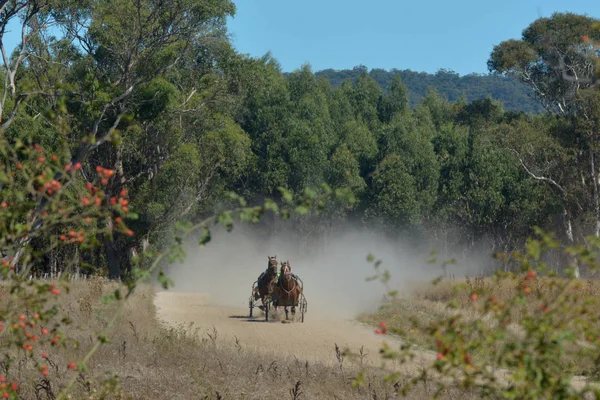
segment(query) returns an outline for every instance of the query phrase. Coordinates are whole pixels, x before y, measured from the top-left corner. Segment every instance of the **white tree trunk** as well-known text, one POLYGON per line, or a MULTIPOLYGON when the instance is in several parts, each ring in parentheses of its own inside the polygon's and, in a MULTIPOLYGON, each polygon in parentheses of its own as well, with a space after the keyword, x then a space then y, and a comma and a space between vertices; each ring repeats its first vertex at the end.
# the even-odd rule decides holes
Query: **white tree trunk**
MULTIPOLYGON (((575 245, 574 244, 574 240, 573 229, 571 218, 568 213, 566 209, 564 209, 565 226, 567 238, 571 246, 575 245)), ((573 257, 572 259, 574 271, 574 275, 575 279, 580 279, 580 269, 576 257, 573 257)))

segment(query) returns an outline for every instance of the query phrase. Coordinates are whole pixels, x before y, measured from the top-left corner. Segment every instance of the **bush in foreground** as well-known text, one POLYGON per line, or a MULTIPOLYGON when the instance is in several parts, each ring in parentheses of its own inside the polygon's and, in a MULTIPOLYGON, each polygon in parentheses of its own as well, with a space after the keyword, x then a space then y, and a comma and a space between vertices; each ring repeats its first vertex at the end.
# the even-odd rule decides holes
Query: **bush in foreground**
MULTIPOLYGON (((528 399, 551 398, 581 398, 586 395, 600 396, 600 385, 596 385, 600 363, 600 313, 599 282, 591 280, 586 282, 572 278, 573 264, 564 270, 568 275, 560 276, 549 270, 542 257, 544 253, 551 251, 563 252, 571 257, 571 261, 592 271, 600 269, 598 259, 600 240, 595 237, 588 238, 589 246, 562 248, 554 238, 538 230, 538 237, 528 241, 525 251, 511 253, 511 258, 518 266, 516 273, 497 272, 492 278, 467 279, 459 284, 436 281, 429 291, 422 290, 415 299, 400 298, 395 292, 389 293, 390 301, 375 315, 363 315, 362 319, 369 322, 385 321, 387 332, 403 336, 410 343, 421 345, 436 352, 436 359, 423 375, 412 379, 404 386, 403 392, 407 393, 415 383, 426 380, 437 385, 440 392, 449 387, 467 389, 487 398, 511 398, 528 399)), ((384 358, 407 362, 416 347, 407 345, 398 351, 388 346, 382 350, 384 358)), ((389 272, 379 272, 380 262, 375 265, 378 271, 376 277, 387 283, 389 272)), ((392 374, 389 378, 399 379, 392 374)))

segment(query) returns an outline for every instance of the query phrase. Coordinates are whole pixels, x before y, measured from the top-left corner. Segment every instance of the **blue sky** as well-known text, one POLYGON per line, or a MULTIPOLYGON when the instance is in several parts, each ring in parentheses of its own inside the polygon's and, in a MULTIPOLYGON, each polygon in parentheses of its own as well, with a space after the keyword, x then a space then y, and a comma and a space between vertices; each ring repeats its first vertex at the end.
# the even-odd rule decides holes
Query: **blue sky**
POLYGON ((549 17, 554 12, 572 12, 600 18, 600 1, 586 0, 508 0, 500 1, 478 0, 411 0, 371 0, 367 1, 349 0, 234 0, 238 13, 228 24, 234 45, 239 52, 261 57, 269 50, 281 64, 284 71, 291 71, 308 62, 315 71, 328 68, 343 69, 362 64, 369 68, 408 69, 433 73, 442 68, 455 71, 462 75, 474 72, 487 73, 486 62, 494 45, 511 38, 520 38, 522 30, 539 17, 549 17))
MULTIPOLYGON (((442 68, 455 71, 462 75, 474 72, 487 73, 486 62, 494 45, 511 38, 519 38, 523 29, 540 16, 549 17, 554 12, 568 11, 600 18, 600 0, 506 0, 502 1, 476 0, 411 0, 343 0, 233 0, 237 8, 236 16, 227 23, 234 45, 239 52, 258 57, 270 51, 287 73, 308 62, 315 72, 326 68, 343 69, 363 64, 369 68, 404 69, 433 73, 442 68)), ((20 41, 18 25, 11 23, 13 30, 5 35, 5 43, 9 51, 20 41)))

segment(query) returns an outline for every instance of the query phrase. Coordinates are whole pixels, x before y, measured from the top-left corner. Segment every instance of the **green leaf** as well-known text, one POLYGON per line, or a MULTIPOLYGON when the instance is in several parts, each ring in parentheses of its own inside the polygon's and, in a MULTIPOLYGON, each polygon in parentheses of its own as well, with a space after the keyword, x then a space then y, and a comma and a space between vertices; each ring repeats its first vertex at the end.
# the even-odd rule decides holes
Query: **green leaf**
POLYGON ((206 227, 203 232, 201 237, 200 238, 199 243, 200 247, 205 247, 205 246, 211 239, 211 231, 206 227))

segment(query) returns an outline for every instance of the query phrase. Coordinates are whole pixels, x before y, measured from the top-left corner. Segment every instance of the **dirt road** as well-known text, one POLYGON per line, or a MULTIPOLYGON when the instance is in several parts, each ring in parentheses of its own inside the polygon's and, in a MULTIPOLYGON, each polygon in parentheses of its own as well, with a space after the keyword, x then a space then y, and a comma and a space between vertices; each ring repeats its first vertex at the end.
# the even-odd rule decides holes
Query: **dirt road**
MULTIPOLYGON (((236 336, 241 346, 281 357, 297 358, 302 361, 318 362, 333 365, 337 363, 335 348, 336 343, 342 351, 347 348, 356 353, 362 347, 365 355, 363 359, 364 365, 381 366, 379 350, 384 341, 393 346, 399 346, 401 341, 393 337, 376 335, 373 329, 351 320, 319 316, 318 308, 314 314, 309 309, 304 322, 280 323, 285 314, 280 310, 280 320, 265 322, 261 310, 255 309, 255 318, 248 318, 248 309, 215 305, 211 304, 209 295, 175 292, 158 292, 155 301, 159 318, 166 324, 192 324, 205 334, 213 334, 216 328, 219 342, 234 345, 236 336)), ((431 363, 436 354, 422 350, 410 363, 401 365, 394 362, 385 364, 386 369, 412 373, 431 363)), ((584 377, 574 377, 571 382, 579 391, 583 388, 586 381, 584 377)), ((506 380, 507 370, 497 370, 496 375, 501 382, 506 380)))
MULTIPOLYGON (((310 304, 304 322, 282 323, 280 319, 285 319, 283 310, 279 310, 279 320, 265 322, 263 313, 259 309, 254 310, 255 318, 248 318, 248 309, 222 306, 210 303, 210 296, 200 294, 175 292, 158 292, 155 301, 159 318, 167 324, 186 324, 191 322, 205 334, 213 334, 213 329, 216 329, 219 340, 234 344, 236 336, 242 346, 266 353, 274 353, 280 356, 330 364, 337 363, 335 348, 336 343, 342 351, 346 348, 358 353, 362 345, 363 351, 367 356, 363 358, 363 362, 377 366, 382 362, 378 351, 384 341, 397 348, 400 342, 392 337, 376 335, 373 329, 354 321, 320 316, 316 305, 311 308, 310 304)), ((420 364, 419 360, 415 360, 413 368, 420 364)), ((431 360, 431 355, 422 356, 431 360)), ((394 364, 387 367, 394 368, 394 364)))

